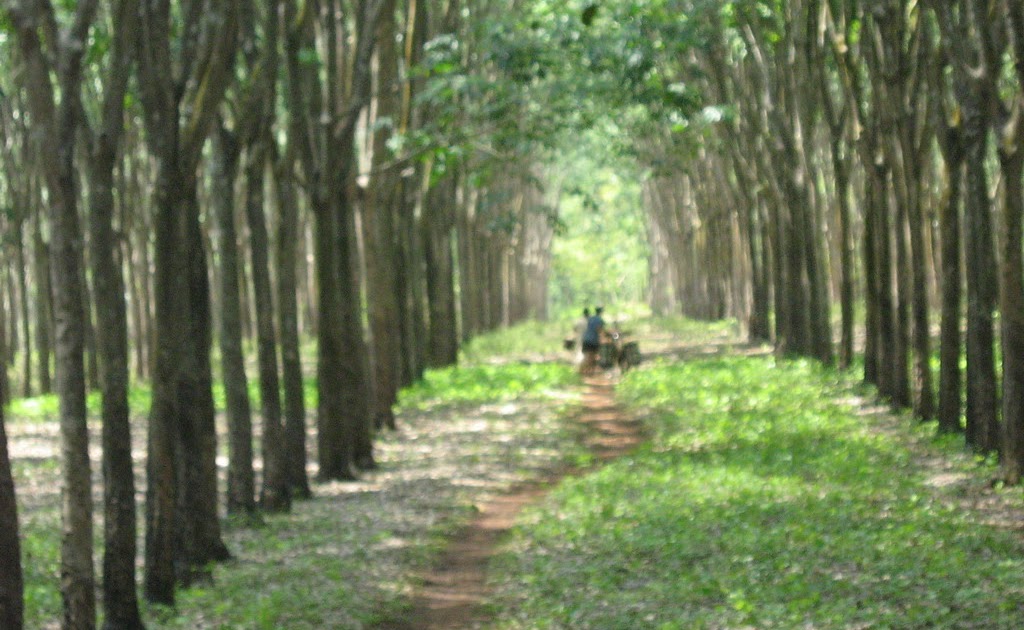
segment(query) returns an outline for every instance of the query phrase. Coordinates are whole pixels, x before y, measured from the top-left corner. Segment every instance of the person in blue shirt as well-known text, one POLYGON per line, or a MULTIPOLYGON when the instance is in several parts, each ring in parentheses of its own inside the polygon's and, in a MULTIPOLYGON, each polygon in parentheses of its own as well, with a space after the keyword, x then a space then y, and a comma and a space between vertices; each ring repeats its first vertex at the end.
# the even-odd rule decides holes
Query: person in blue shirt
POLYGON ((582 341, 582 348, 584 357, 582 362, 580 371, 582 375, 589 375, 594 373, 597 369, 598 357, 602 336, 605 332, 605 323, 602 317, 603 307, 596 307, 594 315, 588 318, 586 328, 583 334, 582 341))

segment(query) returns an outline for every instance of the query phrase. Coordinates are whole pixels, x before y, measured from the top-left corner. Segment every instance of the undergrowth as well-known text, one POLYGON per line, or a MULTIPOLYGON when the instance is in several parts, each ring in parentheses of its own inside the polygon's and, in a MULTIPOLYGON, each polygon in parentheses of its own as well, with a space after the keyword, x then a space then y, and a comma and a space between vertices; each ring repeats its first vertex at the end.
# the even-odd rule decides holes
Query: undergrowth
MULTIPOLYGON (((910 420, 862 413, 852 378, 805 361, 777 361, 770 357, 716 357, 679 363, 658 363, 628 375, 619 387, 619 396, 648 421, 653 437, 643 449, 586 477, 569 480, 526 516, 497 565, 499 595, 494 603, 499 628, 992 628, 1018 627, 1024 608, 1024 544, 1015 528, 988 523, 963 506, 963 484, 940 488, 917 462, 924 439, 910 428, 910 420)), ((977 478, 990 470, 960 470, 954 477, 977 478)), ((949 446, 935 441, 922 447, 935 451, 949 446)))
MULTIPOLYGON (((227 520, 224 538, 235 559, 211 568, 212 581, 178 591, 174 610, 143 605, 148 628, 320 629, 370 627, 404 617, 418 578, 457 528, 475 514, 474 506, 486 497, 582 457, 576 433, 562 411, 576 401, 568 386, 576 382, 569 363, 496 362, 490 352, 539 346, 542 326, 526 326, 479 341, 476 359, 455 367, 428 371, 423 381, 401 393, 397 432, 383 432, 376 442, 379 468, 355 484, 314 484, 314 500, 296 502, 290 515, 265 515, 260 526, 227 520)), ((26 627, 35 629, 60 627, 60 574, 59 451, 56 398, 49 396, 14 402, 6 417, 19 503, 26 599, 26 627)), ((144 453, 150 391, 143 386, 132 390, 131 410, 136 454, 144 453)), ((89 407, 93 442, 99 444, 99 397, 90 396, 89 407)), ((312 380, 305 382, 310 429, 315 425, 316 385, 312 380)), ((102 527, 96 502, 96 567, 100 567, 102 527)), ((136 484, 140 497, 145 487, 142 460, 136 462, 136 484)), ((311 431, 306 441, 315 476, 315 434, 311 431)), ((141 556, 144 513, 141 498, 138 505, 141 556)), ((256 382, 249 384, 254 409, 259 409, 256 382)), ((221 384, 213 391, 219 408, 224 404, 221 384)), ((548 326, 555 339, 559 327, 548 326)), ((95 478, 100 462, 93 461, 95 478)))

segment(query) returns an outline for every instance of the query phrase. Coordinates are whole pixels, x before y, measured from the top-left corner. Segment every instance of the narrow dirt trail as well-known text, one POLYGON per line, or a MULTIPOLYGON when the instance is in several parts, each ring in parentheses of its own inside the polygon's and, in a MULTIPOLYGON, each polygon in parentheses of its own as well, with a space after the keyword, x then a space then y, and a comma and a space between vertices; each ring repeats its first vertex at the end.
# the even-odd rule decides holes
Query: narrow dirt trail
MULTIPOLYGON (((414 597, 413 607, 405 621, 385 626, 390 630, 452 630, 483 627, 489 619, 482 605, 490 594, 486 581, 488 563, 495 553, 503 537, 509 530, 524 507, 540 500, 552 486, 565 477, 586 472, 578 469, 567 469, 553 473, 547 478, 517 487, 507 494, 496 497, 481 506, 479 515, 455 535, 430 572, 423 576, 423 585, 414 597)), ((643 440, 643 430, 640 422, 627 416, 614 400, 615 382, 603 375, 586 378, 582 412, 578 420, 586 429, 586 442, 598 465, 628 453, 643 440)))

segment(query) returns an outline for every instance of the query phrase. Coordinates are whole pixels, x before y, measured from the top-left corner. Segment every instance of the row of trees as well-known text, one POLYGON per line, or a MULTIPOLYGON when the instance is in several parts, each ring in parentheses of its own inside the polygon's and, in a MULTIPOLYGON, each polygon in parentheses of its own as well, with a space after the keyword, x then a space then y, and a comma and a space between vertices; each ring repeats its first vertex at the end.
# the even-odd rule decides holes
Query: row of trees
MULTIPOLYGON (((136 510, 128 397, 132 372, 152 385, 152 405, 147 426, 143 595, 151 602, 173 604, 176 588, 230 555, 220 528, 214 375, 218 368, 226 392, 227 512, 287 511, 293 497, 310 496, 300 339, 316 338, 315 458, 321 480, 347 480, 372 467, 374 431, 393 424, 397 388, 421 377, 426 367, 454 364, 461 341, 502 324, 545 314, 552 222, 538 178, 509 131, 526 105, 488 89, 499 73, 483 50, 486 18, 503 9, 491 2, 399 0, 219 1, 119 0, 111 3, 4 0, 0 7, 0 56, 10 61, 0 75, 0 226, 4 245, 0 253, 0 400, 53 390, 59 398, 63 492, 61 587, 67 628, 94 628, 97 616, 86 393, 94 387, 102 392, 104 546, 101 589, 106 628, 141 628, 136 592, 136 510), (255 346, 261 424, 253 426, 243 348, 247 337, 255 346), (462 81, 467 67, 478 80, 462 81)), ((0 626, 18 629, 23 615, 14 488, 0 414, 0 626)))
POLYGON ((1021 108, 1024 103, 1024 7, 999 0, 911 1, 801 0, 784 2, 649 2, 636 28, 647 36, 645 81, 672 85, 683 102, 643 119, 635 153, 651 170, 644 187, 655 243, 664 243, 669 281, 685 312, 697 317, 743 316, 753 340, 773 341, 780 351, 849 366, 854 359, 855 319, 864 313, 864 378, 897 408, 909 408, 922 420, 937 419, 942 431, 960 431, 966 417, 966 443, 981 452, 1000 451, 1007 482, 1019 482, 1024 461, 1024 403, 1021 365, 1024 313, 1021 253, 1021 209, 1024 198, 1021 108), (838 347, 833 343, 832 304, 839 305, 838 347), (935 353, 939 358, 938 383, 931 367, 935 353))
POLYGON ((864 378, 897 408, 910 408, 921 420, 936 419, 942 431, 960 431, 964 417, 967 445, 983 452, 1000 451, 1007 482, 1019 482, 1024 459, 1023 355, 1024 293, 1021 240, 1024 195, 1021 110, 1024 105, 1024 7, 1008 0, 812 0, 774 1, 632 0, 620 3, 576 2, 570 19, 560 3, 536 0, 510 18, 520 34, 506 56, 529 96, 543 102, 530 126, 548 130, 552 124, 578 129, 612 115, 618 132, 608 147, 637 160, 649 172, 642 189, 652 247, 652 305, 659 311, 677 309, 698 318, 741 317, 754 340, 773 341, 780 352, 852 365, 859 317, 863 319, 864 378), (838 306, 838 345, 833 340, 833 304, 838 306))
MULTIPOLYGON (((1018 482, 1024 462, 1024 266, 1022 262, 1024 7, 1009 0, 627 0, 622 2, 351 0, 288 2, 121 0, 112 4, 3 0, 0 52, 13 61, 0 76, 0 226, 5 240, 0 259, 0 354, 15 376, 0 392, 47 390, 55 367, 65 453, 64 586, 69 625, 87 627, 94 617, 85 392, 93 384, 103 390, 107 618, 135 624, 132 484, 126 399, 129 365, 152 382, 146 485, 145 595, 153 601, 173 602, 174 586, 226 554, 217 519, 212 345, 216 339, 227 396, 229 511, 288 510, 290 497, 308 494, 299 339, 308 334, 317 340, 316 456, 320 478, 346 480, 373 463, 373 431, 390 424, 397 387, 418 378, 426 366, 453 363, 461 341, 501 324, 546 313, 554 191, 568 188, 552 150, 599 129, 610 151, 637 161, 650 175, 641 183, 651 247, 651 305, 701 318, 741 316, 754 340, 773 341, 780 352, 851 365, 862 320, 865 377, 883 397, 950 432, 962 429, 973 449, 1001 452, 1007 482, 1018 482), (255 341, 261 395, 263 486, 257 491, 243 346, 246 337, 255 341), (937 383, 932 372, 934 324, 939 331, 937 383)), ((0 572, 0 602, 18 588, 14 572, 0 572)), ((0 516, 8 519, 4 477, 0 460, 0 516)))

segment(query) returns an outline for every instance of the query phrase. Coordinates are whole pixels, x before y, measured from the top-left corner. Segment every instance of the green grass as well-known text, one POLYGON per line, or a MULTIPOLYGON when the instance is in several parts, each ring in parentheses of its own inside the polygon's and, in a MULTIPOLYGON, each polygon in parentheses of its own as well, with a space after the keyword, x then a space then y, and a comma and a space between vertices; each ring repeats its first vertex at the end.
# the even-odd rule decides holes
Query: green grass
MULTIPOLYGON (((363 518, 347 522, 339 520, 335 502, 315 501, 301 504, 293 515, 268 519, 264 527, 229 534, 237 561, 215 566, 212 583, 180 591, 175 612, 152 610, 151 615, 159 619, 156 628, 237 628, 256 629, 346 627, 357 628, 394 614, 405 605, 395 577, 375 568, 373 556, 387 552, 377 550, 389 533, 367 502, 361 501, 351 507, 366 511, 363 518)), ((410 554, 423 554, 431 543, 423 540, 410 554)))
POLYGON ((620 397, 646 413, 653 435, 648 447, 589 476, 564 483, 546 503, 528 514, 498 566, 503 574, 496 603, 500 628, 927 628, 1018 628, 1024 607, 1024 544, 1016 532, 982 522, 959 507, 955 497, 929 486, 916 462, 911 431, 873 430, 877 420, 838 400, 857 393, 853 378, 801 361, 725 357, 675 364, 659 364, 631 373, 619 389, 620 397))
MULTIPOLYGON (((212 568, 213 582, 178 591, 175 610, 143 605, 147 628, 359 628, 401 617, 409 607, 408 596, 425 567, 438 554, 456 526, 472 517, 483 495, 503 489, 579 459, 583 455, 576 430, 561 412, 578 399, 568 388, 578 383, 570 365, 521 362, 497 363, 494 356, 478 350, 477 363, 428 372, 424 381, 402 393, 398 432, 379 435, 377 454, 381 469, 368 475, 362 484, 315 484, 315 499, 295 503, 292 514, 267 516, 262 527, 246 527, 238 521, 225 522, 225 541, 236 559, 212 568)), ((7 416, 9 437, 26 454, 13 460, 19 502, 28 628, 55 627, 62 613, 59 589, 60 535, 57 401, 53 395, 14 401, 7 416)), ((531 347, 541 327, 527 326, 480 340, 483 348, 531 347)), ((151 394, 147 387, 134 387, 130 394, 135 440, 144 441, 151 394)), ((305 382, 306 408, 311 424, 316 412, 315 379, 305 382)), ((90 424, 98 430, 99 397, 89 398, 90 424)), ((99 572, 102 530, 97 502, 96 567, 99 572)), ((256 380, 249 378, 255 421, 259 401, 256 380)), ((223 386, 217 382, 213 395, 218 408, 223 407, 223 386)), ((140 499, 138 525, 142 535, 143 517, 140 499)), ((144 490, 143 478, 136 478, 137 489, 144 490)), ((100 463, 93 462, 94 477, 100 463)))
POLYGON ((504 361, 517 358, 524 359, 544 358, 562 352, 562 340, 567 336, 571 336, 575 319, 570 317, 550 322, 527 321, 505 329, 501 329, 475 338, 465 345, 461 351, 460 362, 471 364, 493 361, 497 359, 504 361))
MULTIPOLYGON (((44 394, 26 398, 17 398, 11 401, 6 409, 7 415, 12 419, 25 422, 38 423, 43 423, 57 420, 59 416, 59 401, 56 394, 44 394)), ((148 413, 151 402, 151 391, 148 385, 133 385, 129 392, 129 407, 133 415, 148 413)), ((88 392, 86 401, 88 413, 94 417, 98 417, 101 409, 102 397, 98 391, 88 392)))
POLYGON ((531 364, 475 365, 427 371, 422 381, 400 392, 398 409, 420 409, 439 406, 476 405, 517 400, 525 396, 552 394, 577 382, 578 378, 569 364, 547 363, 531 364))

